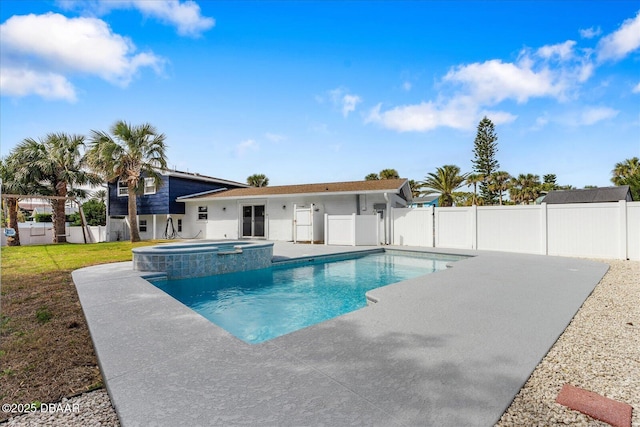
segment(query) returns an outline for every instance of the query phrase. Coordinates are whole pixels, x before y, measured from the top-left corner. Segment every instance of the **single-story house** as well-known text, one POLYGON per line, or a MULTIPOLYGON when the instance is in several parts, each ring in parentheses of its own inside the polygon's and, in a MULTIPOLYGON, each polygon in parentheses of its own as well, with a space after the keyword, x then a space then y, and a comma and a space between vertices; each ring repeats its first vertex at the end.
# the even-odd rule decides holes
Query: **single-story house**
POLYGON ((603 187, 599 188, 581 189, 564 190, 550 191, 541 202, 551 204, 590 203, 594 203, 617 202, 623 200, 629 202, 633 201, 629 186, 624 184, 623 186, 603 187))
MULTIPOLYGON (((169 237, 182 237, 187 238, 202 237, 183 232, 183 221, 186 205, 175 200, 182 196, 229 189, 249 187, 246 184, 199 174, 173 170, 160 171, 161 183, 158 187, 152 178, 144 178, 144 186, 143 193, 136 196, 137 203, 138 223, 140 235, 143 240, 150 239, 163 238, 170 234, 175 235, 169 237)), ((128 195, 126 183, 118 181, 108 183, 108 219, 109 241, 129 239, 128 212, 128 195)))
POLYGON ((387 242, 390 228, 389 215, 390 208, 405 207, 411 202, 411 192, 407 179, 379 180, 324 183, 229 189, 178 197, 177 201, 185 203, 185 225, 184 236, 195 236, 208 239, 240 239, 245 238, 284 241, 322 241, 324 237, 324 214, 335 215, 380 215, 381 244, 387 242))

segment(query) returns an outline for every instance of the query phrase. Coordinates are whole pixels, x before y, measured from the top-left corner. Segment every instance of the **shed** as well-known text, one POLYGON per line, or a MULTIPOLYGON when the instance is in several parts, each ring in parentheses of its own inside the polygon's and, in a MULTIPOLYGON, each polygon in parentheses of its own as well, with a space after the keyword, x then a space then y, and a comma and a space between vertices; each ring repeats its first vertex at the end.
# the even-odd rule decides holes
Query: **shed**
POLYGON ((541 202, 549 204, 591 203, 617 202, 623 200, 630 202, 632 198, 629 186, 624 184, 624 186, 604 187, 598 188, 582 189, 564 190, 550 191, 541 202))

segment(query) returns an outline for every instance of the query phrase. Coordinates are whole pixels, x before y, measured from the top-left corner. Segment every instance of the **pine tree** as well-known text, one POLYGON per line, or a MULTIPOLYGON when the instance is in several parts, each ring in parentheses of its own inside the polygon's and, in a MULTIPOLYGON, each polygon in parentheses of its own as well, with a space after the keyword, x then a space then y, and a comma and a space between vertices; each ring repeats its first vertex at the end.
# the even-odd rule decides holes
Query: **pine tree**
POLYGON ((493 122, 485 116, 479 123, 477 129, 477 135, 474 142, 474 158, 472 161, 474 172, 481 175, 486 178, 480 184, 480 196, 483 200, 485 205, 489 205, 496 204, 498 200, 497 192, 490 187, 488 181, 490 176, 500 167, 499 163, 495 157, 497 150, 497 137, 493 122))

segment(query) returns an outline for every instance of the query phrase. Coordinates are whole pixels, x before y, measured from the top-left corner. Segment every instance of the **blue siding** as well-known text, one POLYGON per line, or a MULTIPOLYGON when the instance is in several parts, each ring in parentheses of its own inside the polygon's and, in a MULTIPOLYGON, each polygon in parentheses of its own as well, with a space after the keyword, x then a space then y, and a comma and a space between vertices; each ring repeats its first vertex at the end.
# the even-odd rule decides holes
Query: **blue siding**
POLYGON ((178 177, 171 177, 169 189, 169 210, 171 214, 185 214, 185 203, 175 201, 177 197, 224 188, 237 188, 234 186, 226 186, 219 184, 209 182, 195 181, 178 177))
MULTIPOLYGON (((226 186, 216 183, 171 176, 162 176, 163 184, 157 189, 155 194, 149 195, 137 195, 137 209, 139 215, 160 214, 185 214, 185 204, 180 202, 176 202, 176 198, 182 196, 224 188, 237 188, 237 186, 226 186)), ((124 216, 128 214, 128 197, 117 197, 117 182, 109 183, 109 216, 124 216)))
POLYGON ((128 197, 117 197, 117 181, 112 183, 108 183, 109 203, 109 216, 122 216, 127 215, 128 206, 127 205, 128 197))
MULTIPOLYGON (((169 213, 169 189, 167 176, 162 176, 162 184, 156 190, 156 194, 147 195, 137 194, 137 207, 138 215, 153 214, 165 214, 169 213)), ((123 216, 128 214, 128 197, 117 197, 117 182, 109 183, 109 216, 123 216)))

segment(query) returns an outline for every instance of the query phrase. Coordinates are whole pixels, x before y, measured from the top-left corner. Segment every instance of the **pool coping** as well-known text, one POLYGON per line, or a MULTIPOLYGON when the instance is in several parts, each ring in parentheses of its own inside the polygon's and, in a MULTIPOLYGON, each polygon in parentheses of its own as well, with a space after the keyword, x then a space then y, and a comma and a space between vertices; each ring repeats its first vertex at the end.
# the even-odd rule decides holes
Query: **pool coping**
MULTIPOLYGON (((606 264, 580 259, 492 252, 398 247, 387 248, 472 256, 453 265, 451 269, 369 291, 376 304, 258 345, 247 344, 224 331, 144 280, 150 274, 133 271, 131 262, 105 265, 76 270, 73 276, 94 343, 105 384, 123 426, 150 425, 321 425, 494 425, 608 269, 606 264)), ((378 249, 369 247, 315 247, 275 243, 273 252, 279 259, 333 252, 378 249)))

